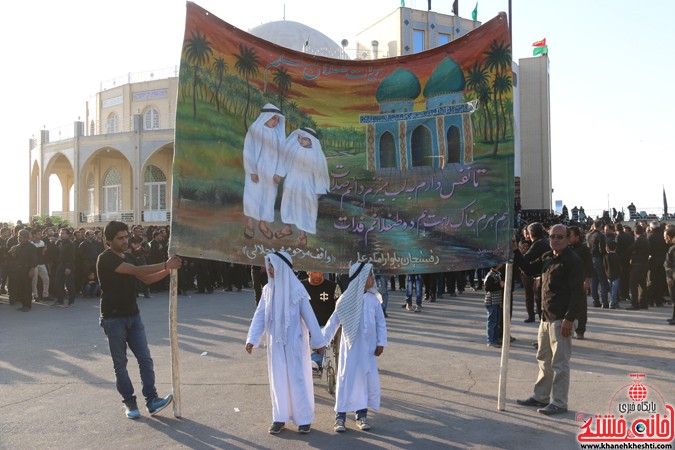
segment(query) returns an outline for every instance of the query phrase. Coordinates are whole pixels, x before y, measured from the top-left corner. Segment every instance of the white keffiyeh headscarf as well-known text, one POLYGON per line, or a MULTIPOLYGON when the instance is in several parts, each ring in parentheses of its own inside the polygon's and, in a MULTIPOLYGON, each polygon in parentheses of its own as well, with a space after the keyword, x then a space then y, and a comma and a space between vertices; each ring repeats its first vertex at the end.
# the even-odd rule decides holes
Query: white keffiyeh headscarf
MULTIPOLYGON (((336 312, 343 328, 343 333, 350 349, 357 336, 363 311, 363 297, 367 278, 372 271, 372 264, 361 262, 353 265, 349 270, 350 282, 346 291, 341 295, 336 304, 336 312)), ((368 291, 372 291, 376 292, 375 286, 368 291)))
POLYGON ((287 340, 287 333, 290 326, 290 308, 297 304, 303 299, 309 299, 309 295, 303 285, 298 279, 292 269, 292 258, 287 252, 274 252, 265 256, 265 263, 268 271, 271 264, 274 270, 274 277, 269 277, 268 282, 270 293, 265 306, 266 315, 268 323, 273 317, 274 323, 273 337, 276 343, 286 344, 287 340))

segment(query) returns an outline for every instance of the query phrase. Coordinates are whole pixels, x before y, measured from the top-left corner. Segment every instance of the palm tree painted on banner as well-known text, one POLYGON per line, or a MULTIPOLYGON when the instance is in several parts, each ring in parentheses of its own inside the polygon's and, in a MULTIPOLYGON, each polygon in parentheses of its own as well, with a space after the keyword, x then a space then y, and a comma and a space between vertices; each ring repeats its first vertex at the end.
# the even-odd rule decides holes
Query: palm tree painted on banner
MULTIPOLYGON (((503 94, 508 93, 511 89, 511 85, 512 81, 511 77, 509 73, 500 73, 495 76, 493 83, 493 87, 499 98, 499 104, 500 104, 503 122, 502 129, 502 139, 506 141, 506 115, 503 98, 503 94)), ((499 129, 497 129, 497 134, 499 133, 499 129)))
POLYGON ((291 80, 291 76, 285 68, 279 68, 275 73, 273 79, 278 89, 279 108, 283 113, 283 101, 286 93, 290 88, 292 84, 291 80))
POLYGON ((247 120, 250 101, 250 92, 251 88, 249 78, 257 76, 259 70, 258 66, 260 62, 259 58, 254 48, 246 47, 242 44, 239 44, 239 54, 234 54, 237 60, 235 63, 235 67, 241 76, 245 78, 247 86, 247 94, 246 105, 244 113, 244 125, 245 131, 248 131, 247 120))
POLYGON ((478 96, 483 118, 483 129, 482 134, 487 141, 487 126, 489 119, 489 99, 490 99, 488 71, 481 63, 476 62, 473 67, 468 70, 466 84, 468 89, 473 90, 478 96))
POLYGON ((191 31, 191 38, 186 41, 183 50, 187 61, 193 65, 193 118, 196 118, 197 91, 199 83, 199 68, 205 64, 211 56, 213 52, 211 46, 212 44, 207 40, 206 36, 201 34, 199 30, 191 31))
MULTIPOLYGON (((483 53, 486 55, 485 61, 485 65, 488 70, 494 73, 492 90, 494 107, 495 122, 495 138, 493 150, 493 155, 496 155, 498 151, 500 124, 499 119, 499 110, 498 101, 500 94, 496 84, 500 77, 506 69, 511 67, 511 51, 509 46, 503 40, 500 44, 493 40, 488 50, 483 53)), ((510 81, 509 88, 510 90, 510 81)))
POLYGON ((215 100, 218 112, 220 112, 220 91, 223 81, 224 76, 228 70, 228 63, 224 59, 224 58, 219 56, 214 60, 213 68, 218 78, 218 83, 214 91, 215 100))

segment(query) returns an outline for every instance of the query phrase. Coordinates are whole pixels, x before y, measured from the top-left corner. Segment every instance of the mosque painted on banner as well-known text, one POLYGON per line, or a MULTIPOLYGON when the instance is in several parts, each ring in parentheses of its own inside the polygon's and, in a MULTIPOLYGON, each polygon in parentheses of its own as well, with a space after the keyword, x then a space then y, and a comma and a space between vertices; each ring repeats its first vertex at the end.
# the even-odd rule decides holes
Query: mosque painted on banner
POLYGON ((380 107, 380 115, 360 115, 360 122, 366 124, 366 153, 368 170, 411 170, 417 167, 428 167, 442 169, 448 164, 469 164, 473 162, 473 137, 471 121, 471 114, 475 111, 477 102, 462 102, 462 94, 466 85, 464 74, 458 63, 447 56, 437 66, 430 77, 423 91, 426 109, 422 111, 413 111, 414 101, 420 94, 421 86, 417 76, 408 70, 399 68, 383 79, 376 91, 376 99, 380 107))

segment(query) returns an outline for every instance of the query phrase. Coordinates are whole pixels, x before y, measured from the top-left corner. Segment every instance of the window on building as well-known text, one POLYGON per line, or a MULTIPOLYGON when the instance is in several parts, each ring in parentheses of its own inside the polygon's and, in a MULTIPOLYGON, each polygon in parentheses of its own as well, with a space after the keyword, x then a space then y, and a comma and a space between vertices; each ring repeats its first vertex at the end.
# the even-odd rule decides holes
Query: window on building
POLYGON ((447 132, 447 146, 448 152, 446 162, 446 164, 455 163, 459 163, 461 155, 461 147, 460 132, 458 126, 450 126, 447 132))
POLYGON ((379 166, 381 169, 388 168, 396 168, 396 147, 395 140, 393 134, 387 131, 381 136, 380 141, 379 152, 380 150, 379 166))
POLYGON ((425 50, 425 30, 413 30, 413 53, 417 53, 421 52, 425 50))
POLYGON ((431 131, 426 127, 420 124, 413 132, 411 138, 411 153, 412 167, 422 167, 424 166, 429 167, 433 166, 432 141, 431 131))
POLYGON ((93 174, 89 174, 87 178, 87 205, 89 214, 92 214, 94 212, 95 204, 95 196, 94 198, 95 192, 94 179, 93 174))
POLYGON ((451 40, 451 35, 442 33, 439 33, 438 36, 438 46, 440 46, 449 43, 451 40))
POLYGON ((157 110, 153 108, 150 108, 144 112, 144 130, 154 130, 160 128, 159 115, 157 110))
POLYGON ((103 180, 103 196, 102 200, 103 206, 102 210, 105 212, 117 212, 121 210, 121 176, 116 168, 111 168, 106 173, 103 180))
POLYGON ((166 211, 166 196, 167 178, 163 171, 154 165, 148 165, 144 174, 144 210, 155 210, 166 211))
POLYGON ((116 113, 110 113, 106 121, 106 128, 105 132, 108 134, 117 133, 118 129, 118 117, 116 113))

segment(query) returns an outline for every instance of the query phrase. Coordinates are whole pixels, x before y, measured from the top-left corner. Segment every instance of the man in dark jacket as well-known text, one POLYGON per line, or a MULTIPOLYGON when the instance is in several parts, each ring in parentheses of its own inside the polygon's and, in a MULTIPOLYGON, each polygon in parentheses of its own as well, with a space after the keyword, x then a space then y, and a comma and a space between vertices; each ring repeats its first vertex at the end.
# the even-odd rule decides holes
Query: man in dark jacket
POLYGON ((606 254, 606 240, 605 236, 602 232, 604 224, 601 220, 596 220, 593 224, 591 232, 587 235, 587 243, 591 253, 593 267, 594 271, 591 283, 591 294, 593 298, 593 306, 598 307, 609 308, 608 295, 608 282, 604 271, 603 262, 604 255, 606 254), (600 292, 598 295, 598 286, 600 292))
POLYGON ((630 261, 630 282, 631 305, 625 309, 630 310, 648 309, 648 303, 645 295, 646 287, 646 279, 648 267, 648 262, 650 250, 650 245, 645 234, 644 228, 640 225, 636 224, 634 228, 635 241, 629 249, 630 261))
MULTIPOLYGON (((540 223, 536 222, 527 226, 529 236, 532 241, 529 250, 523 256, 525 261, 530 262, 539 258, 545 253, 551 250, 548 239, 546 239, 546 233, 544 228, 540 223)), ((535 303, 536 305, 536 314, 541 317, 542 306, 541 293, 541 286, 538 274, 534 280, 534 297, 532 301, 526 298, 526 306, 528 317, 524 322, 529 323, 534 322, 535 318, 535 303)))
POLYGON ((570 376, 571 340, 574 319, 577 319, 585 298, 583 287, 584 274, 582 261, 569 247, 568 231, 564 225, 556 225, 551 228, 549 236, 552 251, 546 253, 536 260, 527 261, 517 249, 514 253, 514 260, 526 273, 534 275, 541 274, 542 294, 542 319, 539 325, 537 359, 539 370, 532 397, 525 400, 518 400, 517 403, 524 406, 539 406, 538 412, 547 415, 559 414, 567 411, 570 376))
POLYGON ((663 238, 664 234, 659 223, 655 221, 650 224, 647 240, 648 239, 650 246, 650 255, 648 265, 649 269, 647 281, 647 293, 646 295, 649 306, 663 306, 663 297, 665 293, 665 278, 664 263, 666 254, 668 250, 668 246, 663 238))
POLYGON ((75 245, 72 239, 72 233, 69 228, 65 227, 59 231, 59 241, 57 242, 58 258, 55 280, 55 284, 57 295, 57 299, 51 306, 64 306, 64 296, 65 298, 64 285, 68 292, 68 306, 73 306, 76 294, 75 281, 75 256, 76 250, 75 245))
POLYGON ((620 222, 615 225, 616 232, 617 252, 619 256, 620 264, 620 293, 619 298, 622 300, 628 300, 630 296, 629 293, 630 257, 628 250, 633 242, 634 240, 632 233, 629 227, 624 227, 620 222))
POLYGON ((18 311, 26 312, 31 310, 32 302, 32 280, 37 263, 36 256, 36 248, 30 241, 30 232, 25 229, 21 229, 18 233, 18 243, 9 249, 9 256, 13 269, 11 282, 15 300, 23 305, 18 311))
POLYGON ((579 227, 573 226, 568 228, 569 234, 569 245, 571 250, 573 250, 583 263, 584 281, 583 285, 584 299, 578 318, 576 330, 576 339, 584 339, 587 322, 587 307, 586 294, 594 273, 594 269, 590 250, 588 246, 584 245, 581 241, 581 233, 579 227))

